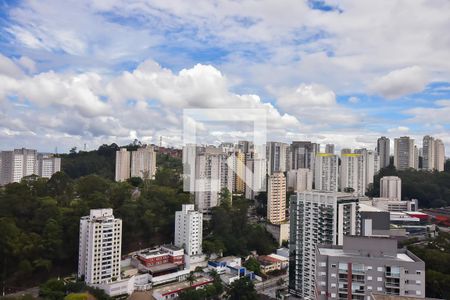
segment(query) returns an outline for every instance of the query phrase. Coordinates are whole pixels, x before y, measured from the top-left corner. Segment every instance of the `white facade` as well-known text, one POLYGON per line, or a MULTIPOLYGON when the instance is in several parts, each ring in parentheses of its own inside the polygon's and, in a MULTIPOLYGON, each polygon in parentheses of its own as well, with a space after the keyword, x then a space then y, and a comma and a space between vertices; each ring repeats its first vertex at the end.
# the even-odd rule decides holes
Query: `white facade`
POLYGON ((338 161, 338 156, 331 154, 317 153, 315 156, 315 171, 314 178, 315 190, 328 191, 338 191, 338 172, 339 168, 338 161))
POLYGON ((315 278, 314 274, 315 266, 316 246, 321 244, 342 245, 344 236, 349 235, 358 235, 360 230, 359 217, 359 199, 351 194, 345 193, 312 191, 310 192, 303 192, 291 197, 290 208, 290 238, 289 242, 290 260, 290 269, 289 288, 290 292, 304 299, 315 299, 314 295, 315 289, 315 278))
POLYGON ((190 204, 183 204, 182 210, 175 213, 175 237, 174 244, 175 246, 184 248, 186 254, 190 256, 202 254, 202 247, 203 217, 202 213, 195 211, 194 205, 190 204))
POLYGON ((287 189, 290 190, 301 192, 303 191, 312 190, 313 182, 313 173, 311 170, 303 168, 304 169, 291 170, 287 172, 287 189))
POLYGON ((61 158, 55 157, 51 155, 39 154, 38 153, 37 160, 37 167, 38 175, 44 178, 51 178, 51 176, 55 173, 60 171, 61 169, 61 158))
POLYGON ((366 166, 363 154, 361 154, 352 153, 354 154, 343 154, 341 157, 340 187, 343 192, 347 188, 352 188, 356 194, 361 196, 365 195, 366 189, 366 166))
POLYGON ((79 249, 78 278, 83 276, 87 285, 98 285, 112 282, 120 279, 121 240, 122 238, 122 223, 121 219, 114 218, 113 209, 92 209, 89 216, 81 217, 80 222, 79 249))
POLYGON ((33 175, 33 174, 37 175, 37 151, 32 149, 27 149, 24 148, 20 149, 15 149, 12 151, 2 151, 0 157, 1 164, 0 165, 0 184, 2 185, 14 182, 20 182, 23 177, 33 175))
POLYGON ((256 153, 248 153, 246 159, 245 187, 245 197, 248 199, 254 199, 258 192, 266 190, 266 182, 267 166, 265 158, 259 158, 256 153))
POLYGON ((418 160, 418 150, 414 144, 414 139, 405 136, 405 137, 396 138, 394 144, 394 165, 397 170, 404 170, 410 168, 417 168, 418 160))
POLYGON ((381 198, 385 198, 393 200, 401 200, 402 198, 402 190, 401 192, 402 185, 401 178, 400 178, 396 176, 386 176, 381 178, 380 183, 380 196, 381 198))
POLYGON ((116 155, 115 176, 115 181, 125 181, 130 178, 130 152, 128 152, 126 148, 122 148, 118 151, 116 151, 116 155))
POLYGON ((267 219, 270 223, 274 224, 278 224, 286 220, 286 179, 283 173, 279 172, 269 176, 268 182, 267 201, 267 219))
POLYGON ((156 154, 153 147, 146 147, 144 148, 140 148, 135 151, 131 151, 131 177, 139 177, 143 179, 154 179, 156 172, 156 154))

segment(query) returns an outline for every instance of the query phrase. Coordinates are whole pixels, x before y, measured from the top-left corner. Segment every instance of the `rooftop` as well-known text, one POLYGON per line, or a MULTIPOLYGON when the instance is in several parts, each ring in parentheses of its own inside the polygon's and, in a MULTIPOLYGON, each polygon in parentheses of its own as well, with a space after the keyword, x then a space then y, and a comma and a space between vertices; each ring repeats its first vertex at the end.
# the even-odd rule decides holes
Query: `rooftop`
POLYGON ((198 287, 213 282, 213 279, 212 279, 208 277, 200 276, 202 277, 197 277, 191 286, 189 282, 185 281, 170 285, 165 286, 161 288, 155 289, 154 292, 156 292, 164 296, 180 292, 181 291, 191 287, 198 287))

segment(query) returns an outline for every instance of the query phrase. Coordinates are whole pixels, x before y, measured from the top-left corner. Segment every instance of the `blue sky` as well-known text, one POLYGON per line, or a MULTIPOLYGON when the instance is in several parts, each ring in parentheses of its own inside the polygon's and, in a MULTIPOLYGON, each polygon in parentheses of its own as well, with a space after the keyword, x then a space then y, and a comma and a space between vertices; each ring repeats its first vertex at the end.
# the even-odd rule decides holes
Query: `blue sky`
MULTIPOLYGON (((373 147, 377 137, 383 135, 393 138, 404 135, 413 136, 420 148, 423 135, 430 134, 445 141, 448 156, 450 145, 450 26, 450 2, 443 0, 419 1, 336 1, 261 0, 227 1, 100 0, 90 1, 0 1, 0 149, 25 146, 49 152, 57 146, 62 152, 74 146, 96 148, 99 144, 112 142, 127 143, 136 137, 146 142, 158 142, 161 135, 166 145, 180 145, 182 141, 182 115, 185 108, 265 108, 268 112, 268 140, 310 139, 322 143, 335 143, 338 147, 373 147)), ((232 121, 221 139, 237 139, 249 134, 232 121)), ((217 130, 205 128, 202 133, 206 142, 218 142, 217 130)))

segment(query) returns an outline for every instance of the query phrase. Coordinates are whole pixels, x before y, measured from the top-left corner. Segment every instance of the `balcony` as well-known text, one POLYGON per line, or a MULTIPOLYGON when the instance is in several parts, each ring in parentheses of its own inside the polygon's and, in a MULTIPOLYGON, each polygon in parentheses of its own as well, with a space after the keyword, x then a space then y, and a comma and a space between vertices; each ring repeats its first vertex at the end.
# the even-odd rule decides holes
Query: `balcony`
POLYGON ((400 278, 400 273, 398 272, 399 273, 395 272, 385 272, 385 277, 390 278, 400 278))

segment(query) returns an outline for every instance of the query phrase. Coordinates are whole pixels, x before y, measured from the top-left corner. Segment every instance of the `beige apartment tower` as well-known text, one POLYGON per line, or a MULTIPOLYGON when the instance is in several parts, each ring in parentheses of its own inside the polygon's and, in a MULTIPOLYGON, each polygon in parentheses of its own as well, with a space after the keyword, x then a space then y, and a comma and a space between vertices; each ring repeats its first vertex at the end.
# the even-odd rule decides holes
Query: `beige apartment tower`
POLYGON ((128 152, 126 148, 122 148, 118 151, 116 151, 116 158, 115 177, 115 181, 125 181, 130 178, 130 152, 128 152))
POLYGON ((283 173, 277 172, 270 176, 268 180, 268 191, 267 195, 268 199, 267 206, 267 218, 270 223, 274 224, 278 224, 286 220, 286 179, 283 173))

